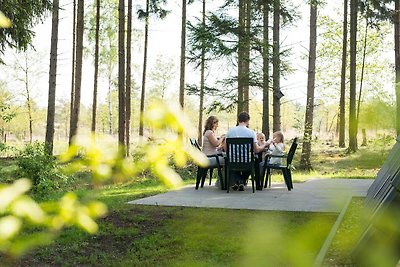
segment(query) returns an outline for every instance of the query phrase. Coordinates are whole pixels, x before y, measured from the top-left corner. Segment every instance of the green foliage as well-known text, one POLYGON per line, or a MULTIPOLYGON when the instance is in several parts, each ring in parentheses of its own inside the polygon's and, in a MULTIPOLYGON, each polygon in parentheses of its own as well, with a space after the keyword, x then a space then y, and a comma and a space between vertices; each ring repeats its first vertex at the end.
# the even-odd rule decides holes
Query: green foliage
POLYGON ((378 130, 387 129, 385 130, 395 129, 395 113, 396 115, 394 103, 388 102, 388 100, 381 96, 375 96, 377 97, 370 98, 367 102, 363 104, 363 108, 360 112, 360 119, 359 123, 360 127, 377 131, 378 130))
MULTIPOLYGON (((290 266, 306 266, 303 259, 308 260, 316 255, 336 216, 332 214, 289 212, 273 212, 221 209, 208 209, 173 207, 129 205, 123 204, 113 208, 109 215, 99 221, 100 232, 95 236, 91 236, 79 233, 76 229, 69 230, 50 246, 39 250, 21 261, 29 265, 34 262, 38 263, 51 262, 55 265, 77 266, 82 265, 97 265, 100 261, 102 266, 290 266), (292 242, 294 238, 298 242, 292 242)), ((157 193, 157 187, 153 184, 147 184, 147 191, 143 192, 139 184, 133 185, 122 192, 112 188, 102 191, 105 195, 115 198, 117 203, 123 203, 126 199, 130 200, 157 193)))
MULTIPOLYGON (((344 14, 329 14, 318 18, 319 31, 321 35, 318 40, 317 57, 317 86, 322 87, 321 93, 325 100, 336 104, 340 96, 341 67, 333 68, 331 66, 341 66, 343 30, 343 20, 336 17, 342 18, 344 14)), ((394 79, 391 65, 387 57, 381 56, 386 52, 390 52, 393 46, 392 38, 388 38, 393 27, 386 22, 379 22, 379 28, 372 28, 369 24, 367 32, 366 54, 364 70, 362 94, 361 100, 365 102, 371 97, 382 95, 385 90, 386 84, 390 84, 394 79)), ((365 29, 366 23, 365 19, 359 17, 359 25, 358 38, 360 42, 357 46, 357 63, 357 79, 361 78, 362 63, 364 46, 365 29)), ((349 80, 349 74, 347 70, 346 80, 349 80)), ((361 113, 364 105, 362 102, 361 107, 361 113)))
POLYGON ((7 91, 4 89, 4 85, 2 84, 0 84, 0 120, 4 121, 0 124, 8 123, 16 116, 16 112, 12 109, 11 102, 11 94, 7 91))
MULTIPOLYGON (((24 5, 19 2, 21 1, 11 0, 6 0, 1 2, 1 9, 5 16, 9 18, 12 24, 12 27, 1 29, 0 27, 0 53, 3 53, 7 47, 14 48, 18 50, 26 50, 30 44, 35 34, 32 29, 35 25, 43 20, 47 11, 51 10, 52 5, 50 0, 30 1, 24 1, 24 5)), ((4 21, 4 16, 2 15, 0 20, 4 21)))
POLYGON ((10 25, 12 25, 10 20, 0 11, 0 28, 8 28, 12 26, 10 25))
POLYGON ((149 14, 147 14, 145 9, 138 9, 137 14, 139 19, 144 19, 149 16, 153 15, 157 18, 163 19, 172 11, 164 9, 163 5, 164 5, 168 2, 165 0, 145 0, 149 2, 149 14))
POLYGON ((95 201, 89 202, 86 206, 81 204, 74 193, 69 193, 62 197, 58 203, 51 203, 44 205, 40 205, 26 195, 31 186, 31 182, 27 179, 21 179, 16 181, 11 185, 0 185, 0 197, 2 200, 0 207, 0 252, 10 257, 15 257, 20 256, 28 250, 41 245, 49 244, 63 228, 74 225, 79 227, 90 233, 97 232, 97 224, 92 220, 105 214, 106 208, 104 204, 95 201), (37 227, 35 231, 29 231, 29 226, 33 226, 37 227))
MULTIPOLYGON (((67 162, 70 170, 75 171, 87 171, 91 174, 93 183, 99 185, 107 181, 120 181, 137 175, 145 170, 150 170, 166 184, 171 187, 180 184, 181 180, 179 176, 169 165, 171 159, 176 166, 183 167, 190 158, 198 164, 207 165, 207 159, 203 154, 185 143, 185 132, 190 126, 189 120, 182 113, 181 109, 173 109, 160 102, 156 102, 150 106, 144 117, 144 121, 151 127, 158 138, 157 142, 146 142, 137 150, 141 157, 135 161, 129 160, 122 155, 121 150, 114 145, 109 146, 102 140, 96 137, 75 140, 65 155, 60 156, 61 160, 67 162)), ((103 203, 97 202, 90 202, 85 205, 80 203, 75 193, 67 193, 58 201, 52 201, 41 206, 26 195, 31 186, 29 179, 21 179, 8 186, 3 185, 0 189, 0 197, 2 201, 0 205, 0 251, 11 257, 20 256, 28 250, 42 244, 48 244, 64 228, 70 226, 76 226, 91 234, 97 232, 98 226, 94 219, 105 214, 107 209, 103 203), (31 234, 27 234, 23 229, 27 224, 42 227, 31 234)), ((41 191, 50 189, 53 185, 50 179, 56 175, 56 161, 46 153, 44 144, 34 143, 25 147, 18 156, 17 163, 24 175, 28 176, 34 184, 34 190, 41 191)))
POLYGON ((1 142, 0 143, 0 153, 4 152, 8 150, 8 147, 5 143, 1 142))
POLYGON ((44 194, 59 187, 61 185, 59 184, 65 177, 58 171, 57 164, 55 158, 47 153, 45 147, 44 143, 35 142, 32 144, 28 144, 22 149, 17 157, 17 164, 20 169, 22 176, 29 178, 32 182, 33 186, 33 190, 37 193, 44 194))
POLYGON ((176 68, 173 62, 173 58, 165 57, 162 55, 158 55, 154 67, 150 70, 149 76, 151 83, 149 92, 150 98, 154 98, 163 99, 166 95, 166 91, 170 85, 171 81, 176 73, 176 68))

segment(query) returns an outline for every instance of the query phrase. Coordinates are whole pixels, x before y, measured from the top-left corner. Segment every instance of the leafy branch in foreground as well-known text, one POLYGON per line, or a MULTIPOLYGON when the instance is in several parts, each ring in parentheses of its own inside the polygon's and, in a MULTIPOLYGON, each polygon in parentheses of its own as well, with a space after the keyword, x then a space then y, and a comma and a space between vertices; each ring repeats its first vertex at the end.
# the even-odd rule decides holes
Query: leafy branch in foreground
MULTIPOLYGON (((189 159, 194 160, 197 164, 206 165, 208 160, 198 151, 192 148, 187 142, 185 133, 190 127, 190 122, 183 114, 181 109, 173 109, 161 102, 151 104, 143 119, 153 130, 154 135, 157 139, 151 138, 138 147, 133 158, 126 158, 117 151, 119 151, 115 144, 103 138, 78 138, 64 155, 60 155, 60 160, 67 164, 67 170, 71 172, 87 171, 91 174, 93 184, 100 185, 109 181, 121 181, 135 176, 145 170, 150 170, 168 186, 173 187, 179 185, 181 181, 180 177, 170 166, 171 160, 178 166, 184 166, 189 159)), ((82 204, 78 201, 78 197, 72 192, 65 194, 60 200, 46 203, 39 204, 27 195, 32 183, 27 179, 16 180, 12 185, 1 185, 0 190, 0 237, 0 251, 11 259, 20 256, 28 250, 38 246, 47 244, 56 237, 64 227, 76 226, 91 234, 96 233, 98 229, 95 219, 105 215, 108 209, 102 202, 94 201, 82 204), (31 230, 32 225, 35 230, 31 230)))
POLYGON ((0 28, 7 28, 11 27, 11 22, 0 10, 0 28))

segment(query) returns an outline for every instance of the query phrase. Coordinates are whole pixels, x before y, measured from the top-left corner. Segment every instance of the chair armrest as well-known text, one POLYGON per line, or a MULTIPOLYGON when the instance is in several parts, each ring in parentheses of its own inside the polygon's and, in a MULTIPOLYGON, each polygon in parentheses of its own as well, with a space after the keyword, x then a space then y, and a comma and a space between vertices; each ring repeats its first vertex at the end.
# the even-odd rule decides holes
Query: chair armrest
POLYGON ((287 158, 287 155, 285 154, 281 155, 267 155, 268 157, 281 158, 287 158))

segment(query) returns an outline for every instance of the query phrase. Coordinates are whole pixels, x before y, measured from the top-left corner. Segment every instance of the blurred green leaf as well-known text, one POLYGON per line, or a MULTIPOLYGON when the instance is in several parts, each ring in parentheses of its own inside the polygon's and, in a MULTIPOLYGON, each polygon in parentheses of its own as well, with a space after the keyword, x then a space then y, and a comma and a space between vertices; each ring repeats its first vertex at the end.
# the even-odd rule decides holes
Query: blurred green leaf
POLYGON ((9 215, 4 217, 0 219, 0 240, 7 240, 15 236, 19 231, 22 225, 22 221, 18 218, 14 216, 9 215))
POLYGON ((20 256, 24 254, 27 251, 38 246, 50 244, 54 238, 54 234, 50 233, 36 233, 30 235, 26 237, 21 237, 14 241, 11 246, 9 252, 12 256, 20 256))
POLYGON ((8 28, 12 26, 10 25, 12 25, 10 20, 0 11, 0 28, 8 28))
POLYGON ((10 204, 12 202, 24 193, 26 193, 31 187, 31 183, 29 179, 19 179, 9 186, 0 186, 0 212, 4 212, 4 211, 10 204))
POLYGON ((38 224, 44 222, 46 218, 46 215, 38 204, 29 197, 27 196, 23 196, 16 200, 12 205, 11 209, 12 213, 20 217, 25 217, 27 218, 34 223, 38 224))

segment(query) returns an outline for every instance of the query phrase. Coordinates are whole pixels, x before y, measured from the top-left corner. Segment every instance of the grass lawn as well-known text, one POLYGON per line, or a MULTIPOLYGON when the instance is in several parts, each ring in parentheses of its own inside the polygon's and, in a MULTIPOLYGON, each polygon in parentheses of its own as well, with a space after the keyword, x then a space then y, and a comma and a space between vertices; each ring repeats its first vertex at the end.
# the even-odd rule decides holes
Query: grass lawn
MULTIPOLYGON (((347 154, 345 148, 334 147, 321 143, 313 144, 312 161, 313 170, 309 173, 298 170, 293 171, 293 178, 295 182, 299 182, 307 180, 311 178, 343 178, 366 179, 372 179, 376 177, 376 175, 386 159, 389 152, 393 145, 393 142, 378 146, 371 144, 367 147, 359 147, 359 150, 353 154, 347 154), (379 149, 374 148, 379 147, 379 149)), ((296 169, 298 169, 300 160, 301 145, 296 152, 293 164, 296 169)), ((277 175, 273 175, 273 180, 277 181, 281 178, 277 175)))
MULTIPOLYGON (((64 231, 52 245, 35 250, 13 265, 20 266, 75 266, 79 265, 92 266, 245 266, 309 266, 318 252, 338 214, 294 212, 269 212, 242 210, 211 209, 126 205, 126 201, 157 193, 166 190, 155 180, 146 180, 139 183, 102 189, 98 192, 98 197, 108 205, 110 212, 105 218, 99 220, 100 229, 97 235, 92 236, 75 229, 64 231)), ((79 192, 84 198, 91 191, 79 192)))
POLYGON ((334 238, 325 258, 324 266, 348 266, 352 265, 351 253, 358 240, 361 235, 363 230, 363 226, 366 220, 363 215, 364 202, 365 198, 358 197, 354 197, 351 202, 349 206, 341 224, 334 238))
MULTIPOLYGON (((74 228, 65 230, 50 246, 38 248, 11 265, 16 266, 202 266, 311 266, 313 261, 336 219, 338 214, 295 212, 280 212, 216 209, 140 206, 125 204, 129 201, 167 191, 166 187, 152 177, 141 177, 124 184, 111 185, 95 190, 87 186, 87 177, 83 175, 75 178, 71 188, 83 199, 95 198, 106 203, 109 209, 108 215, 98 221, 100 228, 98 234, 92 236, 74 228)), ((308 174, 295 170, 293 176, 296 181, 303 181, 314 177, 333 178, 373 178, 386 158, 390 146, 376 152, 369 148, 361 148, 357 153, 350 155, 345 154, 343 149, 327 147, 323 144, 314 148, 314 172, 308 174)), ((334 241, 332 250, 328 252, 327 266, 341 266, 349 263, 343 252, 346 247, 339 235, 339 241, 334 241)), ((0 161, 0 181, 10 182, 16 169, 12 162, 0 161)), ((180 171, 186 183, 194 183, 196 168, 192 165, 180 171)), ((344 241, 347 235, 345 231, 354 232, 352 224, 353 217, 345 218, 348 222, 343 235, 344 241)), ((52 192, 45 199, 57 199, 63 192, 52 192)), ((301 147, 297 152, 294 165, 298 166, 301 147)), ((273 175, 274 179, 281 181, 283 175, 273 175)))

